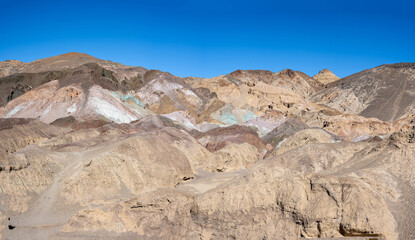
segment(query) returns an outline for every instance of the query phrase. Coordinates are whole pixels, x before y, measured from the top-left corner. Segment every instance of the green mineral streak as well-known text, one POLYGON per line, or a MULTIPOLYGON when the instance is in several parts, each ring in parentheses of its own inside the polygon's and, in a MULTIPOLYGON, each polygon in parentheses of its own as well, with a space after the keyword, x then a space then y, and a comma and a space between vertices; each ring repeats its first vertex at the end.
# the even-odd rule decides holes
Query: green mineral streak
POLYGON ((236 116, 232 113, 231 109, 225 109, 222 113, 220 121, 225 124, 227 125, 231 125, 238 124, 238 122, 236 116))
POLYGON ((112 92, 112 94, 123 102, 129 101, 130 100, 136 104, 137 106, 144 107, 144 105, 141 101, 137 99, 132 95, 128 94, 124 95, 120 94, 117 92, 112 92))
POLYGON ((243 122, 247 122, 258 117, 256 114, 250 111, 244 115, 243 116, 243 122))

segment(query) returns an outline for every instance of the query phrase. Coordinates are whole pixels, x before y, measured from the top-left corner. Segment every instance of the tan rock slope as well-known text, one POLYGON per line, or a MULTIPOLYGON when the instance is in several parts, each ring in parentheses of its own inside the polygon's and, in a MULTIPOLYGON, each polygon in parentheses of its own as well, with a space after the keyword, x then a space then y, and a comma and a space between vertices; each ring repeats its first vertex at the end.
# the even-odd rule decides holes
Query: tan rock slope
POLYGON ((259 239, 320 239, 379 240, 415 239, 415 144, 415 117, 411 89, 415 73, 412 64, 385 65, 353 75, 337 81, 330 71, 323 70, 312 78, 301 72, 287 69, 276 73, 264 70, 240 70, 213 78, 179 78, 163 71, 128 66, 78 53, 69 53, 28 63, 9 61, 0 63, 0 94, 4 99, 0 114, 0 239, 259 239))
POLYGON ((317 74, 313 76, 313 80, 314 79, 323 84, 326 85, 330 83, 334 82, 340 79, 339 77, 338 77, 328 69, 323 69, 317 74))

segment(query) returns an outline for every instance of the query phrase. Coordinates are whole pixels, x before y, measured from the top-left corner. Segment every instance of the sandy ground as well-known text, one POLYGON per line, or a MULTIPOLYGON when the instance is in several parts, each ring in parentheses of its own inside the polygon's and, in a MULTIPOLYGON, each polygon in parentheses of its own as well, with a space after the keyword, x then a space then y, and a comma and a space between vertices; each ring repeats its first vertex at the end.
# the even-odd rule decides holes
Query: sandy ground
MULTIPOLYGON (((17 216, 11 216, 9 224, 15 227, 7 233, 7 239, 28 239, 29 235, 31 240, 58 239, 96 239, 93 233, 84 233, 74 234, 58 233, 74 214, 84 207, 78 206, 68 206, 58 194, 63 191, 63 186, 62 182, 76 172, 76 170, 82 162, 83 156, 89 151, 81 153, 68 153, 65 159, 62 160, 63 168, 54 178, 49 188, 42 193, 34 202, 29 210, 17 216)), ((236 172, 216 173, 212 173, 201 170, 198 170, 195 178, 178 185, 175 189, 190 194, 201 194, 226 182, 245 171, 241 170, 236 172)), ((137 236, 136 233, 124 233, 120 234, 114 233, 109 233, 105 239, 148 239, 150 238, 137 236)))
POLYGON ((235 171, 237 172, 232 172, 214 173, 208 172, 198 169, 195 178, 177 186, 176 189, 182 191, 192 194, 201 194, 210 190, 218 186, 227 182, 242 173, 246 170, 235 171))
POLYGON ((26 237, 30 236, 30 239, 35 240, 48 239, 50 235, 60 230, 63 225, 68 221, 73 214, 77 212, 80 208, 79 206, 69 206, 63 204, 63 200, 59 195, 63 187, 61 183, 62 180, 72 175, 76 166, 81 163, 82 153, 69 153, 66 158, 61 161, 65 167, 55 176, 49 188, 43 192, 31 206, 29 210, 17 216, 12 216, 10 219, 10 225, 16 226, 14 229, 9 231, 7 239, 29 239, 26 237))

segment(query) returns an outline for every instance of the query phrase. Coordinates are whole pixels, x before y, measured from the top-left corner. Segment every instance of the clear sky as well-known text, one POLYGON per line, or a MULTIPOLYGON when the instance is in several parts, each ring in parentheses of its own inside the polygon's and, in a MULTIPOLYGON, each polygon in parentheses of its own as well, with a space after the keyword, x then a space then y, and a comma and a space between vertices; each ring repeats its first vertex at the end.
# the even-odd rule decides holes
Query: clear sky
POLYGON ((17 59, 26 62, 74 51, 86 53, 102 59, 107 59, 125 64, 163 70, 182 77, 188 76, 211 77, 231 72, 237 69, 267 69, 275 72, 288 68, 302 71, 310 75, 316 74, 320 69, 328 68, 341 77, 386 63, 407 62, 415 62, 415 1, 402 1, 328 0, 278 1, 256 0, 252 1, 218 0, 201 1, 191 0, 161 0, 69 1, 32 1, 0 0, 0 60, 17 59))

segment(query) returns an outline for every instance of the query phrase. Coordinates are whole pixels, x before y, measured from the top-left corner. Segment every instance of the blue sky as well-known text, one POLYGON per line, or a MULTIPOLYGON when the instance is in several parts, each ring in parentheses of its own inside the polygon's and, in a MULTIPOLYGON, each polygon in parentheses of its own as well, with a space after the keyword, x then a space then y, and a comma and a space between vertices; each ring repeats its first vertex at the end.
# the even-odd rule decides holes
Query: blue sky
POLYGON ((17 59, 26 62, 74 51, 87 53, 102 59, 107 59, 125 64, 163 70, 182 77, 188 76, 211 77, 231 72, 237 69, 267 69, 275 72, 288 68, 314 75, 321 69, 328 68, 341 77, 386 63, 405 62, 415 62, 415 1, 367 1, 363 0, 333 1, 269 1, 265 0, 245 1, 224 0, 196 1, 185 0, 173 1, 164 0, 112 1, 30 1, 0 0, 0 60, 17 59))

